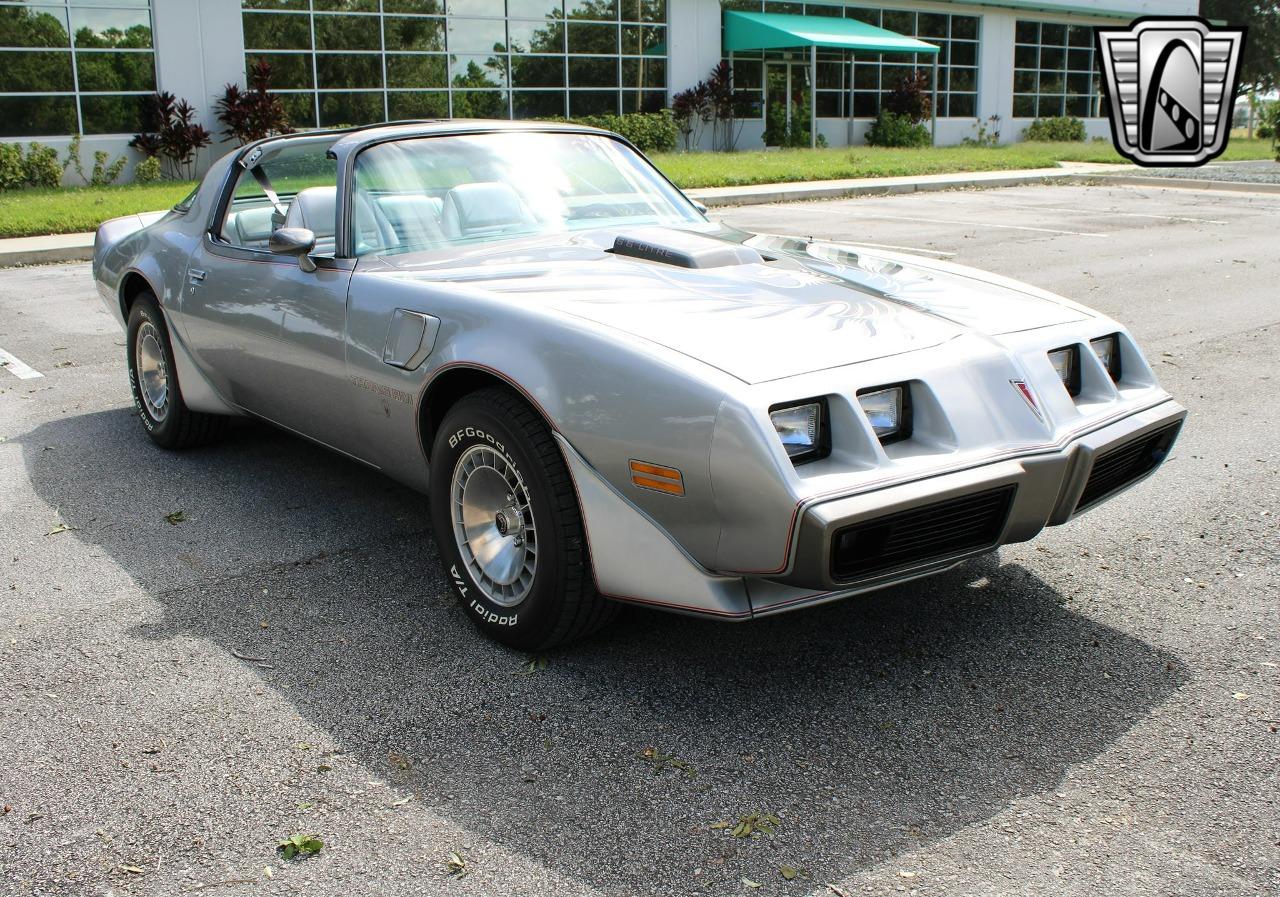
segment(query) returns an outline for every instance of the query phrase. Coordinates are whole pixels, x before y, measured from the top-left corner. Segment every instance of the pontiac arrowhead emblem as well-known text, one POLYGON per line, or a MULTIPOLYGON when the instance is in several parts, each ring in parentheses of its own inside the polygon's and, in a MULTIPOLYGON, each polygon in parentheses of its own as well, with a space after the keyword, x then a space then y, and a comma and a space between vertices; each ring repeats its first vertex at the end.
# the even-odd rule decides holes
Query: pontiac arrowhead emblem
POLYGON ((1216 27, 1200 17, 1142 17, 1126 28, 1095 28, 1114 145, 1119 153, 1137 164, 1147 166, 1198 166, 1223 153, 1229 134, 1239 76, 1239 62, 1247 29, 1216 27))
POLYGON ((1021 396, 1038 419, 1043 422, 1044 418, 1041 410, 1038 405, 1035 395, 1030 386, 1024 380, 1016 379, 1011 379, 1009 382, 1021 396))

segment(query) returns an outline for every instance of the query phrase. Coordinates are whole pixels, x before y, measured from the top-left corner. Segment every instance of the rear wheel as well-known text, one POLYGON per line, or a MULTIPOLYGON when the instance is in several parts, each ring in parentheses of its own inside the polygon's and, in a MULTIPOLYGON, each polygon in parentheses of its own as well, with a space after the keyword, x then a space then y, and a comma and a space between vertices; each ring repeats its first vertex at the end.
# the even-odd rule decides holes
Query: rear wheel
POLYGON ((191 411, 183 401, 179 387, 173 352, 166 324, 154 295, 145 291, 136 298, 130 310, 127 333, 127 357, 130 387, 136 410, 151 439, 160 446, 171 449, 191 447, 211 441, 221 434, 226 417, 191 411))
POLYGON ((508 389, 486 388, 463 398, 447 414, 436 437, 431 458, 430 492, 436 541, 451 578, 471 619, 487 635, 505 644, 527 650, 543 650, 584 636, 612 620, 618 606, 595 591, 581 514, 568 470, 548 427, 532 408, 508 389))

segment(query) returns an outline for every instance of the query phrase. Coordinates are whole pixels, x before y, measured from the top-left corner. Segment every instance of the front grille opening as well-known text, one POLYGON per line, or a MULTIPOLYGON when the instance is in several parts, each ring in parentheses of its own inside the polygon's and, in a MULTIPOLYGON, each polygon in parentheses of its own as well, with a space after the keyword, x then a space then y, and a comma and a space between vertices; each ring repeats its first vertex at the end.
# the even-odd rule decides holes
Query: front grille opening
POLYGON ((1010 485, 942 501, 849 526, 837 532, 833 540, 831 558, 832 577, 837 581, 848 581, 900 568, 905 568, 973 550, 995 545, 1005 525, 1016 489, 1010 485))
POLYGON ((1177 436, 1181 426, 1181 420, 1099 454, 1095 459, 1090 474, 1075 510, 1080 511, 1104 499, 1151 472, 1164 460, 1177 436))

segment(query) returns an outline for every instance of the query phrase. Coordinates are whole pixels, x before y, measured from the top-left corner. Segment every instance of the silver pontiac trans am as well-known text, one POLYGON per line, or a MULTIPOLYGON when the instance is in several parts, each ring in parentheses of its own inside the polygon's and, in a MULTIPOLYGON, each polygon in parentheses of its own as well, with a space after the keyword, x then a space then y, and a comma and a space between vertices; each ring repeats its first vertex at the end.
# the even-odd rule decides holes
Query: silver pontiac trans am
POLYGON ((240 148, 214 164, 196 190, 171 211, 108 221, 97 234, 93 273, 102 299, 126 330, 128 374, 140 422, 159 446, 182 449, 212 440, 232 416, 248 415, 300 434, 426 493, 443 566, 471 620, 499 642, 535 651, 585 635, 609 621, 621 601, 728 620, 742 620, 850 596, 928 575, 1072 519, 1155 471, 1167 455, 1184 418, 1123 325, 1049 292, 953 264, 831 242, 744 233, 712 222, 623 138, 590 128, 541 123, 444 121, 403 123, 271 138, 240 148))

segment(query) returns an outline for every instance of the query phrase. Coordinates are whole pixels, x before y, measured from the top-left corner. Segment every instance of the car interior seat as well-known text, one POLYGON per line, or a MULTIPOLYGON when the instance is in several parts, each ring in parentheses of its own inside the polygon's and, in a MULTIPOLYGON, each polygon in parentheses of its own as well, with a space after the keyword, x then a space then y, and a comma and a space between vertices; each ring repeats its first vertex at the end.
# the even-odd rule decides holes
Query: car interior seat
POLYGON ((517 232, 535 224, 535 219, 513 187, 501 182, 478 182, 455 186, 446 195, 443 206, 442 225, 445 236, 455 240, 517 232))
MULTIPOLYGON (((300 191, 290 203, 283 227, 305 227, 316 235, 316 248, 313 254, 319 256, 334 256, 336 240, 336 187, 312 187, 300 191)), ((398 245, 398 239, 384 215, 378 212, 367 200, 360 198, 355 206, 356 250, 357 255, 398 245)))
POLYGON ((441 222, 443 207, 443 199, 423 194, 388 194, 374 198, 379 211, 389 223, 402 247, 409 249, 422 248, 438 245, 446 241, 441 222))

